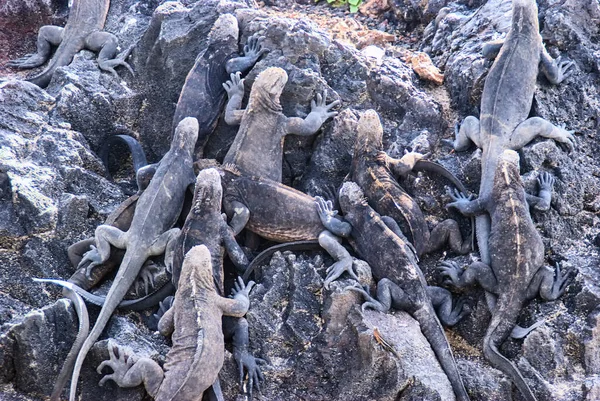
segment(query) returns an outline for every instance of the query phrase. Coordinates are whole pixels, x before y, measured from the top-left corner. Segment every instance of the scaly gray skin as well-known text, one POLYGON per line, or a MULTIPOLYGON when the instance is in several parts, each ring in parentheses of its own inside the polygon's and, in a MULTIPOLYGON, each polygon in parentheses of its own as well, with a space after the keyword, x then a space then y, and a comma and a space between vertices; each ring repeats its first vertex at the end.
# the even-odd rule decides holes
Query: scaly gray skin
MULTIPOLYGON (((179 281, 185 256, 189 250, 199 245, 207 246, 212 258, 213 276, 214 287, 219 295, 224 296, 224 282, 223 259, 225 252, 240 271, 244 270, 248 264, 248 260, 236 240, 232 230, 227 224, 221 213, 222 199, 223 192, 219 172, 214 168, 201 170, 196 179, 192 206, 179 235, 173 243, 173 249, 167 249, 166 254, 167 269, 172 272, 172 281, 176 289, 179 287, 179 281)), ((244 377, 244 367, 248 370, 249 384, 248 388, 250 399, 252 395, 252 387, 260 388, 259 383, 262 378, 262 374, 258 365, 266 363, 261 358, 254 358, 248 349, 249 345, 248 322, 243 318, 224 318, 225 336, 233 339, 233 354, 239 368, 240 377, 244 377)), ((243 383, 240 379, 240 384, 243 390, 243 383)))
POLYGON ((237 20, 232 14, 223 14, 216 21, 208 37, 208 46, 203 52, 199 54, 194 65, 187 76, 179 97, 173 120, 173 130, 184 117, 191 116, 198 119, 200 129, 196 146, 195 159, 203 158, 203 149, 216 125, 225 101, 225 93, 222 84, 230 74, 238 71, 244 73, 251 69, 257 61, 268 49, 262 48, 261 42, 265 39, 257 35, 250 36, 244 49, 244 56, 238 57, 238 42, 239 30, 237 20))
POLYGON ((87 49, 98 53, 98 65, 100 69, 111 73, 118 78, 117 74, 114 68, 121 65, 126 67, 133 74, 133 70, 125 61, 133 48, 133 45, 116 57, 118 45, 118 40, 115 35, 102 31, 110 5, 110 0, 73 0, 69 17, 64 28, 48 25, 40 28, 37 41, 37 52, 5 64, 10 67, 25 69, 34 68, 42 65, 50 58, 52 46, 58 46, 56 52, 43 72, 26 80, 44 88, 48 85, 56 68, 70 64, 73 58, 80 50, 87 49))
MULTIPOLYGON (((360 257, 370 265, 374 279, 382 280, 386 279, 395 284, 396 293, 385 302, 371 305, 382 311, 387 311, 393 304, 394 308, 403 310, 410 314, 419 322, 422 331, 429 342, 451 384, 457 399, 461 401, 469 400, 442 326, 437 316, 428 294, 429 290, 424 277, 417 263, 417 257, 410 245, 396 234, 368 204, 362 191, 356 183, 346 181, 340 190, 339 197, 340 207, 344 214, 344 220, 335 219, 337 211, 333 211, 330 203, 318 198, 320 216, 325 226, 333 233, 347 238, 360 257)), ((343 271, 334 264, 329 268, 327 280, 331 281, 339 276, 343 271)), ((379 289, 386 287, 385 281, 380 281, 379 289)), ((382 302, 384 297, 380 294, 382 302)))
POLYGON ((231 218, 230 225, 235 236, 244 228, 264 238, 277 242, 310 241, 318 241, 321 247, 331 254, 335 254, 337 262, 352 275, 356 277, 352 271, 352 257, 343 247, 339 247, 340 239, 335 237, 322 223, 318 213, 314 198, 299 191, 278 182, 264 178, 246 176, 230 166, 224 166, 220 169, 223 188, 223 208, 228 217, 231 218))
MULTIPOLYGON (((423 213, 415 200, 410 197, 398 183, 394 175, 404 176, 414 169, 418 162, 422 159, 423 155, 412 152, 406 154, 400 159, 391 158, 384 152, 382 143, 383 129, 377 112, 373 110, 367 110, 360 118, 357 128, 357 136, 351 168, 349 175, 352 181, 357 183, 364 192, 371 207, 384 216, 388 216, 407 227, 419 257, 426 253, 434 251, 448 243, 453 251, 459 254, 469 253, 471 246, 469 239, 463 241, 458 224, 455 220, 448 219, 439 224, 430 232, 423 213)), ((439 165, 441 173, 454 182, 459 181, 439 165)))
POLYGON ((107 295, 105 303, 92 330, 84 343, 76 361, 71 382, 70 401, 75 401, 77 382, 82 363, 94 343, 98 339, 110 317, 138 275, 143 265, 149 257, 162 254, 171 240, 172 242, 179 232, 178 228, 171 228, 177 220, 181 212, 187 187, 196 180, 192 168, 194 146, 197 138, 198 124, 196 118, 186 118, 179 125, 174 134, 170 149, 161 160, 155 174, 147 188, 138 199, 132 222, 128 231, 124 232, 113 226, 102 225, 97 228, 95 234, 97 253, 93 255, 87 255, 82 262, 88 259, 93 260, 88 269, 109 260, 111 245, 126 251, 114 281, 107 295))
MULTIPOLYGON (((535 401, 536 398, 515 365, 499 353, 499 348, 514 328, 521 309, 538 294, 545 300, 555 300, 563 293, 576 274, 575 269, 568 269, 562 273, 558 265, 556 272, 544 267, 544 246, 542 240, 531 219, 528 208, 525 191, 519 175, 519 156, 514 150, 505 150, 497 161, 497 169, 491 193, 476 200, 471 200, 460 195, 454 197, 454 201, 447 206, 454 207, 466 216, 487 213, 491 216, 491 228, 488 247, 493 250, 490 265, 475 261, 464 271, 454 262, 444 262, 439 268, 450 282, 458 287, 463 287, 476 283, 480 284, 485 290, 497 296, 497 301, 492 311, 492 318, 484 339, 483 352, 489 363, 509 376, 523 395, 529 401, 535 401)), ((553 180, 550 175, 545 174, 539 177, 541 201, 549 203, 553 180)))
MULTIPOLYGON (((549 138, 565 144, 571 151, 576 143, 572 131, 567 131, 539 117, 527 118, 531 109, 535 88, 536 78, 540 69, 553 84, 558 84, 570 75, 573 62, 553 60, 545 49, 539 31, 538 10, 535 0, 513 0, 512 26, 504 42, 494 42, 484 47, 484 55, 491 57, 498 55, 486 78, 482 95, 480 120, 474 117, 466 117, 453 143, 456 151, 466 150, 472 140, 482 151, 482 174, 479 194, 480 198, 488 198, 492 191, 499 157, 505 149, 518 150, 538 136, 549 138)), ((489 216, 483 215, 476 219, 477 238, 482 261, 490 264, 490 252, 487 247, 490 230, 489 216)))
POLYGON ((114 372, 101 378, 100 385, 111 379, 121 387, 134 387, 143 383, 148 393, 158 401, 201 401, 204 391, 211 386, 218 388, 218 374, 222 367, 224 359, 224 341, 222 323, 222 315, 240 317, 245 315, 249 306, 248 294, 255 283, 250 282, 246 287, 240 277, 234 291, 234 299, 225 298, 217 294, 213 281, 213 268, 211 264, 211 255, 206 246, 202 245, 192 248, 186 255, 182 270, 182 275, 173 305, 159 321, 159 331, 166 336, 171 335, 173 345, 167 355, 164 371, 156 362, 148 358, 131 358, 121 348, 109 345, 110 359, 102 362, 96 370, 100 373, 105 366, 110 367, 114 372))
POLYGON ((244 173, 281 182, 282 178, 283 148, 285 136, 289 134, 308 136, 315 134, 325 121, 338 113, 329 111, 340 102, 336 100, 327 106, 326 101, 327 93, 318 94, 315 101, 311 101, 311 113, 304 119, 296 117, 287 117, 283 114, 279 99, 288 78, 287 74, 283 69, 276 67, 270 67, 260 73, 257 77, 251 90, 247 108, 242 111, 241 104, 244 93, 244 80, 240 80, 240 74, 231 74, 231 79, 223 85, 228 94, 229 100, 226 107, 225 120, 230 125, 241 125, 234 141, 224 159, 224 164, 233 164, 244 173))

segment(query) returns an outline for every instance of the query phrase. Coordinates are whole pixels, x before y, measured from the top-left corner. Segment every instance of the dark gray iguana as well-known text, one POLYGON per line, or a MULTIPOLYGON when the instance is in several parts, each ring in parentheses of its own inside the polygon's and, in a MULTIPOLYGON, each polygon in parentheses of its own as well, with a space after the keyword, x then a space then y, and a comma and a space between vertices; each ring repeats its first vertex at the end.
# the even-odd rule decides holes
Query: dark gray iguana
MULTIPOLYGON (((457 399, 461 401, 470 400, 464 386, 442 326, 437 316, 429 296, 428 286, 418 265, 416 255, 409 244, 395 233, 400 229, 392 225, 393 229, 368 205, 362 191, 356 183, 346 181, 340 190, 339 197, 340 207, 344 214, 343 220, 336 218, 337 211, 332 210, 331 204, 318 197, 319 214, 323 223, 332 233, 349 239, 352 246, 363 260, 367 262, 372 270, 373 277, 379 280, 378 291, 381 303, 376 307, 374 299, 371 305, 382 311, 387 311, 393 303, 394 308, 403 310, 410 314, 419 322, 422 331, 434 351, 442 368, 448 377, 457 399), (390 288, 395 290, 391 299, 389 293, 390 288)), ((329 273, 327 280, 331 280, 340 276, 344 271, 334 267, 329 273)), ((336 260, 336 253, 331 253, 332 257, 336 260)), ((453 318, 460 319, 461 315, 453 318)))
POLYGON ((70 401, 75 401, 78 376, 83 362, 88 352, 103 330, 111 315, 137 277, 143 265, 150 256, 162 254, 170 241, 175 238, 180 230, 173 227, 181 212, 187 187, 196 180, 192 168, 194 146, 197 138, 198 124, 196 118, 185 118, 178 126, 173 136, 170 149, 161 160, 154 175, 147 188, 139 197, 130 227, 125 233, 114 226, 102 225, 97 228, 95 234, 97 253, 93 255, 89 268, 106 261, 110 256, 111 245, 121 249, 126 248, 125 255, 96 322, 78 354, 73 373, 71 384, 70 401))
MULTIPOLYGON (((544 300, 555 300, 563 293, 577 273, 573 268, 562 272, 558 264, 556 272, 544 267, 544 245, 541 237, 531 219, 523 185, 519 173, 519 156, 514 150, 505 150, 498 159, 491 193, 473 201, 457 193, 448 207, 455 207, 463 214, 469 216, 487 213, 491 216, 491 229, 488 239, 491 252, 490 264, 474 261, 464 272, 455 262, 443 262, 440 269, 452 284, 458 287, 463 287, 476 283, 480 284, 483 289, 497 296, 496 304, 491 311, 492 318, 485 336, 483 348, 484 355, 492 365, 509 376, 523 395, 529 401, 535 401, 536 398, 516 367, 499 352, 499 347, 508 337, 515 326, 519 314, 528 301, 536 297, 538 293, 544 300)), ((545 173, 538 178, 540 186, 539 202, 549 204, 554 180, 549 174, 545 173)), ((528 196, 532 200, 536 197, 528 196)))
MULTIPOLYGON (((192 207, 178 236, 173 243, 172 249, 166 249, 167 267, 172 273, 172 280, 175 288, 179 288, 180 276, 185 257, 191 248, 201 245, 206 246, 211 254, 214 286, 219 295, 224 296, 224 281, 223 260, 225 251, 233 263, 242 271, 248 265, 248 261, 243 251, 236 240, 232 230, 224 219, 221 213, 223 191, 219 172, 214 167, 200 171, 196 179, 192 207)), ((252 387, 259 389, 259 382, 262 378, 262 374, 258 365, 266 363, 262 359, 253 357, 248 350, 249 344, 248 324, 245 318, 239 317, 234 318, 230 317, 223 319, 223 325, 225 336, 233 339, 233 355, 238 365, 240 376, 244 376, 244 368, 248 369, 248 390, 250 399, 252 395, 252 387)))
POLYGON ((412 152, 406 154, 400 159, 390 158, 383 150, 382 138, 383 134, 383 128, 377 114, 374 110, 368 110, 362 114, 358 124, 354 154, 349 175, 352 181, 357 183, 364 192, 371 207, 382 215, 391 217, 398 223, 407 227, 418 256, 431 252, 440 248, 447 242, 453 251, 460 254, 468 253, 472 245, 469 239, 463 241, 458 224, 455 220, 449 219, 445 220, 439 224, 430 232, 424 216, 418 204, 404 190, 395 179, 394 175, 403 176, 407 174, 420 164, 426 164, 437 171, 434 172, 448 179, 464 191, 462 184, 444 168, 434 163, 420 161, 423 155, 412 152))
POLYGON ((224 159, 224 164, 233 164, 244 173, 281 182, 282 178, 283 150, 284 137, 289 134, 305 136, 313 135, 329 117, 335 116, 337 112, 328 111, 341 102, 337 100, 327 105, 326 100, 327 93, 317 94, 316 101, 311 101, 311 111, 305 119, 294 117, 287 117, 283 114, 279 99, 288 78, 287 74, 283 69, 276 67, 270 67, 260 73, 253 84, 246 109, 240 110, 244 92, 244 80, 240 80, 240 74, 231 74, 231 80, 223 84, 228 94, 229 100, 226 107, 225 120, 230 125, 241 124, 234 141, 224 159))
POLYGON ((264 38, 255 34, 249 38, 244 49, 244 56, 237 57, 239 30, 237 20, 232 14, 223 14, 218 18, 209 34, 207 48, 199 54, 192 69, 188 73, 179 97, 173 120, 173 130, 183 118, 190 116, 198 119, 200 129, 196 146, 196 159, 202 158, 203 150, 218 121, 225 99, 225 92, 222 84, 231 73, 240 72, 245 74, 267 50, 260 45, 264 38))
POLYGON ((194 247, 187 253, 182 267, 181 276, 173 305, 163 316, 159 322, 159 331, 164 335, 171 336, 173 344, 167 355, 167 359, 163 370, 153 359, 129 357, 121 347, 109 345, 110 359, 101 363, 97 369, 100 374, 105 365, 114 371, 101 379, 100 385, 111 379, 121 387, 133 387, 143 384, 150 395, 158 401, 201 401, 204 391, 211 386, 218 386, 218 374, 224 362, 224 340, 222 326, 222 315, 240 317, 245 315, 249 306, 248 295, 254 284, 252 281, 245 286, 243 280, 239 277, 234 290, 234 299, 224 298, 218 294, 213 283, 213 268, 211 264, 211 255, 206 246, 202 245, 194 247))
MULTIPOLYGON (((472 140, 482 151, 482 174, 479 194, 480 198, 488 198, 491 193, 499 159, 505 149, 518 150, 538 136, 549 138, 564 143, 572 150, 576 141, 571 130, 567 131, 539 117, 528 118, 533 100, 537 75, 540 69, 552 83, 558 84, 570 75, 573 62, 553 60, 545 49, 539 32, 538 11, 535 0, 513 0, 512 26, 504 42, 495 42, 484 46, 484 52, 487 56, 498 55, 487 76, 482 95, 480 119, 470 116, 465 119, 454 141, 454 148, 458 151, 467 149, 472 140)), ((476 227, 477 239, 482 261, 489 264, 490 260, 490 251, 487 247, 490 228, 489 216, 483 215, 476 218, 476 227)))
POLYGON ((98 53, 98 65, 100 69, 111 73, 117 78, 117 74, 114 68, 121 65, 126 67, 133 75, 133 70, 125 61, 133 48, 133 45, 116 57, 118 45, 118 38, 109 32, 102 32, 110 5, 110 0, 73 0, 68 20, 64 28, 50 25, 41 27, 37 38, 37 52, 9 62, 7 66, 17 68, 27 69, 41 66, 50 58, 52 46, 59 46, 43 72, 26 80, 44 88, 48 85, 56 68, 70 64, 73 58, 80 50, 87 49, 98 53))

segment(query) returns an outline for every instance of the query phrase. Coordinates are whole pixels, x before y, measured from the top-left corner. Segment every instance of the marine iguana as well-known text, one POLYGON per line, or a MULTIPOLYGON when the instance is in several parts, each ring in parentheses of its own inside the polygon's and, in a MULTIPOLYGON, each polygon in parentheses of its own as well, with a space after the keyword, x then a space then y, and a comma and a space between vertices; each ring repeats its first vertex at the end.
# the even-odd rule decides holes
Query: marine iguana
POLYGON ((97 253, 86 257, 92 261, 88 269, 105 262, 110 256, 111 245, 126 250, 124 257, 113 283, 107 295, 105 303, 95 324, 79 352, 73 372, 70 394, 70 401, 75 401, 78 376, 85 357, 103 330, 111 315, 137 276, 145 261, 151 256, 162 254, 170 241, 174 240, 180 229, 172 228, 181 212, 187 187, 196 180, 192 168, 194 146, 197 138, 198 124, 196 118, 186 118, 180 122, 173 136, 170 149, 161 160, 155 173, 147 188, 139 197, 130 227, 126 232, 110 225, 102 225, 97 228, 95 234, 97 253))
POLYGON ((97 369, 99 374, 105 366, 112 368, 113 373, 105 376, 100 380, 100 386, 110 379, 121 387, 134 387, 143 383, 149 395, 159 401, 201 401, 204 391, 218 382, 218 374, 224 362, 224 339, 221 324, 223 315, 241 317, 245 315, 249 306, 248 295, 254 285, 254 281, 244 285, 243 279, 239 278, 234 290, 234 299, 224 298, 218 294, 213 283, 213 268, 211 264, 212 256, 205 245, 193 247, 186 255, 182 268, 181 277, 173 305, 159 322, 159 331, 165 336, 171 335, 173 345, 167 355, 164 371, 156 362, 149 358, 136 358, 127 355, 122 348, 109 345, 110 359, 102 362, 97 369))
MULTIPOLYGON (((567 131, 539 117, 528 118, 534 95, 536 78, 540 69, 552 84, 558 84, 570 75, 573 62, 553 60, 545 49, 539 31, 538 10, 535 0, 513 0, 513 12, 511 28, 504 42, 494 42, 484 47, 484 55, 489 56, 497 56, 486 78, 482 95, 480 119, 470 116, 465 119, 457 134, 453 144, 456 151, 466 150, 472 140, 482 151, 482 172, 479 196, 487 199, 491 193, 499 159, 505 149, 518 150, 538 136, 549 138, 565 144, 571 151, 576 143, 572 131, 567 131)), ((482 260, 485 264, 490 264, 490 251, 487 247, 490 228, 489 216, 481 215, 476 218, 477 240, 482 260)))
MULTIPOLYGON (((395 179, 394 174, 404 176, 417 166, 423 155, 412 152, 408 153, 400 159, 391 158, 384 152, 382 143, 383 129, 377 113, 373 110, 367 110, 361 117, 357 126, 357 134, 353 158, 349 175, 352 181, 358 184, 365 194, 370 206, 374 208, 379 214, 390 217, 400 224, 404 223, 411 235, 418 256, 440 249, 447 241, 453 251, 459 254, 468 253, 471 247, 469 239, 463 241, 458 224, 455 220, 449 219, 445 220, 439 224, 430 232, 424 216, 419 206, 404 190, 395 179)), ((430 163, 433 168, 437 167, 436 173, 445 177, 464 191, 466 190, 455 177, 441 166, 430 163)))
MULTIPOLYGON (((226 251, 231 261, 242 271, 249 264, 246 256, 236 240, 232 230, 228 225, 221 214, 222 196, 223 191, 219 172, 214 168, 201 170, 197 177, 194 192, 193 205, 177 238, 173 243, 173 249, 167 249, 167 267, 172 273, 172 281, 175 288, 179 288, 179 280, 185 256, 193 247, 203 245, 207 247, 212 258, 213 280, 216 291, 219 295, 224 296, 224 281, 223 260, 226 251)), ((249 351, 249 337, 247 320, 241 317, 234 318, 226 317, 223 321, 223 327, 226 338, 233 338, 233 354, 240 371, 240 376, 244 376, 244 367, 248 372, 248 387, 249 397, 252 398, 252 386, 259 390, 259 382, 263 377, 258 365, 266 363, 262 359, 254 357, 249 351)))
POLYGON ((110 5, 110 0, 73 0, 69 17, 64 28, 50 25, 42 26, 38 34, 37 45, 37 52, 9 62, 5 65, 13 68, 28 69, 43 65, 51 56, 51 50, 53 46, 59 46, 44 71, 26 80, 44 88, 48 85, 56 68, 70 64, 74 56, 84 48, 98 53, 98 65, 101 70, 109 72, 118 78, 115 67, 120 66, 126 67, 133 75, 133 71, 126 60, 133 48, 133 45, 117 56, 118 38, 113 34, 102 31, 110 5))
MULTIPOLYGON (((544 300, 554 300, 561 296, 577 273, 573 268, 562 272, 558 264, 556 272, 544 267, 544 246, 542 240, 531 219, 519 170, 519 156, 515 151, 506 149, 498 158, 496 162, 497 166, 491 191, 484 197, 473 200, 457 194, 448 206, 457 208, 464 215, 476 215, 487 212, 491 217, 491 227, 488 247, 492 250, 490 264, 474 261, 464 272, 455 262, 443 262, 439 268, 452 284, 458 287, 463 287, 477 283, 485 290, 498 296, 495 306, 491 311, 492 318, 485 336, 483 348, 484 355, 491 365, 509 376, 527 401, 535 401, 536 398, 515 365, 499 353, 499 348, 512 331, 522 308, 539 293, 544 300)), ((539 177, 541 201, 549 204, 553 180, 547 173, 539 177)))
POLYGON ((270 67, 263 71, 257 76, 250 93, 248 104, 246 110, 240 110, 244 91, 244 80, 240 80, 240 74, 231 74, 231 80, 223 84, 229 98, 226 108, 225 117, 225 122, 231 125, 241 124, 234 141, 224 159, 223 164, 233 164, 244 173, 281 182, 282 178, 283 144, 286 135, 291 134, 306 136, 313 135, 328 118, 338 114, 329 110, 340 103, 338 100, 326 105, 327 92, 316 95, 316 100, 311 101, 311 111, 305 119, 294 117, 287 117, 283 114, 279 99, 288 78, 287 74, 283 69, 276 67, 270 67))
POLYGON ((202 158, 204 147, 216 125, 225 100, 225 93, 222 84, 230 74, 239 71, 243 73, 247 72, 268 49, 262 47, 261 43, 264 38, 257 35, 250 36, 244 48, 244 56, 237 58, 239 30, 237 20, 232 14, 223 14, 216 21, 208 36, 208 47, 198 55, 194 65, 187 76, 179 97, 173 120, 173 131, 183 118, 190 116, 198 119, 200 129, 196 146, 196 159, 202 158))
MULTIPOLYGON (((422 331, 429 342, 442 368, 448 377, 457 399, 461 401, 470 400, 457 367, 443 329, 428 295, 427 284, 417 262, 417 257, 408 243, 398 236, 368 204, 361 189, 356 183, 348 181, 344 183, 339 192, 339 203, 344 214, 343 221, 336 218, 337 211, 332 210, 331 202, 326 202, 321 198, 317 198, 319 214, 324 226, 336 235, 347 238, 360 257, 370 265, 374 279, 379 279, 379 289, 383 290, 387 279, 395 284, 396 292, 391 300, 384 301, 384 297, 380 295, 383 302, 377 309, 387 311, 393 301, 393 306, 410 314, 419 322, 422 331)), ((326 281, 336 279, 343 271, 340 265, 330 268, 326 281)), ((331 255, 336 260, 336 254, 331 255)))

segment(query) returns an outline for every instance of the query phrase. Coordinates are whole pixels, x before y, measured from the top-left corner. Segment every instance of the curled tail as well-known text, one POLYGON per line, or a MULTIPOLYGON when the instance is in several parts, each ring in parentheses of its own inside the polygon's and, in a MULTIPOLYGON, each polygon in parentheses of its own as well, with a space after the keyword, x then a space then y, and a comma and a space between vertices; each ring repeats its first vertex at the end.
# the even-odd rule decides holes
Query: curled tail
POLYGON ((74 342, 64 362, 58 377, 55 383, 50 399, 52 401, 59 401, 63 389, 70 376, 78 354, 81 347, 88 335, 89 331, 89 316, 83 298, 72 289, 73 284, 62 280, 42 279, 32 279, 37 282, 46 282, 60 285, 64 287, 63 295, 72 301, 78 317, 79 323, 78 333, 74 342))
POLYGON ((142 167, 146 166, 148 163, 143 149, 137 140, 131 136, 127 135, 114 135, 109 137, 102 147, 99 153, 105 167, 108 177, 111 177, 108 164, 108 159, 110 151, 110 147, 115 144, 121 143, 126 145, 132 156, 133 166, 135 173, 142 167))
POLYGON ((442 368, 446 374, 450 382, 456 397, 457 401, 468 401, 470 400, 457 367, 453 354, 444 332, 443 328, 436 315, 431 305, 424 305, 413 313, 413 315, 420 325, 423 333, 429 342, 442 368))
POLYGON ((527 401, 538 401, 516 366, 509 360, 501 354, 498 348, 511 333, 516 323, 517 316, 521 309, 522 303, 511 302, 514 304, 504 309, 501 303, 503 301, 499 299, 496 311, 500 311, 505 310, 509 313, 494 313, 484 340, 483 351, 485 357, 490 363, 494 367, 500 370, 508 376, 513 382, 527 401))
POLYGON ((77 357, 73 370, 70 389, 69 401, 75 401, 79 375, 84 361, 88 353, 96 341, 100 336, 113 313, 135 280, 143 264, 147 258, 146 255, 136 256, 132 256, 131 252, 126 252, 125 256, 117 273, 95 324, 82 346, 77 357))

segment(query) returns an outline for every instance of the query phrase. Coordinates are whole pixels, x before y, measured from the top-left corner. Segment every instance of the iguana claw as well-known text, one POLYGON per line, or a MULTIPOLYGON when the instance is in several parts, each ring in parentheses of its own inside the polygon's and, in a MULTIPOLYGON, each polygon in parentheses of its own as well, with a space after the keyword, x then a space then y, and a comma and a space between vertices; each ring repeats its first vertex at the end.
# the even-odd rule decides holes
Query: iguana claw
POLYGON ((244 368, 247 372, 248 382, 247 392, 248 390, 248 399, 252 401, 252 394, 253 388, 260 391, 260 382, 264 381, 264 376, 260 368, 260 366, 267 364, 267 361, 263 359, 255 357, 247 351, 243 351, 234 355, 234 359, 238 362, 239 376, 239 382, 240 388, 243 392, 244 382, 244 368))
POLYGON ((9 61, 6 66, 13 68, 23 69, 27 69, 37 67, 43 64, 46 60, 45 58, 40 56, 36 53, 31 53, 17 59, 9 61))
POLYGON ((327 290, 329 288, 329 284, 341 276, 344 272, 348 272, 351 277, 357 281, 359 280, 352 267, 353 263, 351 259, 343 259, 328 267, 326 271, 327 275, 324 282, 324 286, 327 290))
POLYGON ((460 275, 462 275, 462 270, 459 265, 455 262, 451 261, 443 261, 440 266, 437 267, 437 269, 445 279, 444 282, 446 284, 452 284, 458 286, 460 279, 460 275))
POLYGON ((103 386, 106 381, 113 380, 118 385, 122 387, 123 379, 131 367, 133 366, 136 361, 135 357, 127 355, 123 348, 114 344, 110 339, 108 345, 109 357, 110 359, 102 362, 97 368, 97 372, 101 374, 104 367, 109 366, 113 371, 113 373, 106 375, 100 380, 99 385, 103 386))
POLYGON ((547 172, 544 172, 539 175, 537 179, 540 190, 544 190, 551 191, 553 187, 555 180, 554 176, 553 176, 547 172))
POLYGON ((552 288, 552 293, 555 299, 562 295, 566 290, 566 289, 571 283, 579 272, 573 267, 568 267, 565 272, 561 268, 560 263, 556 262, 556 267, 553 285, 552 288))
POLYGON ((348 290, 357 292, 363 296, 366 301, 361 305, 361 309, 363 312, 368 308, 376 310, 382 312, 386 312, 388 309, 383 306, 383 304, 369 294, 368 290, 362 287, 357 284, 350 286, 344 287, 344 291, 348 290))

